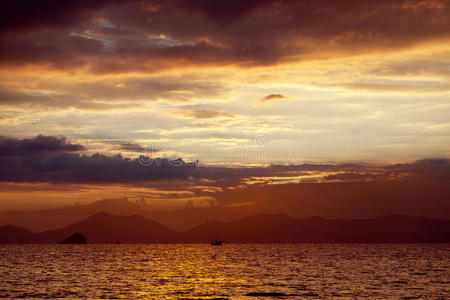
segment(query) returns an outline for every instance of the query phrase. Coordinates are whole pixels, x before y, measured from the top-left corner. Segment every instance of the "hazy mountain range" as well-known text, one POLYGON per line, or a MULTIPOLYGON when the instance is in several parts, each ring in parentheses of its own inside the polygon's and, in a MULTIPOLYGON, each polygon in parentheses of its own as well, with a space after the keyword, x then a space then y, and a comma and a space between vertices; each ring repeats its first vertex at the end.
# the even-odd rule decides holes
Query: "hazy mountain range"
POLYGON ((39 232, 33 232, 23 228, 11 225, 0 227, 0 243, 56 243, 66 238, 75 232, 79 232, 86 236, 88 243, 205 243, 215 240, 222 240, 226 243, 307 243, 311 242, 332 243, 354 243, 450 242, 450 220, 437 219, 396 215, 364 220, 332 220, 316 217, 304 219, 297 219, 283 214, 269 215, 257 215, 246 217, 229 223, 210 221, 184 232, 175 231, 161 224, 138 215, 126 216, 120 216, 103 213, 98 213, 71 225, 58 229, 39 232))

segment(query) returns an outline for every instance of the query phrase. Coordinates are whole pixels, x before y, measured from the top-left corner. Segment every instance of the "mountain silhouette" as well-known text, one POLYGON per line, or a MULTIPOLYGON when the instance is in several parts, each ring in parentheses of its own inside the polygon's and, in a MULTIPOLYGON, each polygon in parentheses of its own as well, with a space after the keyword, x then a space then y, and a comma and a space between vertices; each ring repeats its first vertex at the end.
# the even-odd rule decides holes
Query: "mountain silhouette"
POLYGON ((411 217, 399 215, 388 216, 372 219, 345 219, 331 220, 318 217, 303 219, 297 219, 283 214, 250 216, 231 222, 210 221, 195 227, 183 233, 171 229, 161 224, 138 215, 126 216, 120 216, 103 213, 99 213, 64 228, 35 233, 23 228, 11 225, 0 227, 0 243, 57 243, 69 237, 75 232, 82 234, 91 243, 157 243, 209 243, 216 240, 220 240, 226 243, 391 243, 450 242, 450 220, 435 219, 422 217, 411 217))
POLYGON ((120 241, 126 243, 161 243, 174 242, 181 238, 181 234, 157 222, 145 218, 138 215, 126 216, 120 216, 103 213, 98 213, 80 222, 75 223, 62 229, 39 233, 43 236, 44 240, 51 241, 58 237, 57 240, 61 240, 61 236, 65 237, 75 232, 79 232, 85 235, 90 243, 108 243, 120 241))
POLYGON ((0 227, 0 243, 29 243, 38 242, 38 238, 36 234, 32 232, 27 229, 19 227, 12 225, 5 225, 7 226, 0 227))
POLYGON ((176 242, 182 239, 181 233, 174 231, 159 223, 137 215, 127 216, 120 216, 103 213, 98 213, 86 219, 63 228, 36 233, 34 233, 22 228, 8 225, 0 228, 0 243, 57 243, 72 235, 75 231, 83 234, 90 243, 115 243, 120 240, 123 243, 161 243, 176 242))
POLYGON ((276 215, 259 215, 246 217, 233 222, 225 223, 213 221, 197 226, 185 233, 195 241, 206 241, 216 239, 221 239, 226 242, 241 243, 306 243, 310 242, 349 243, 379 243, 424 242, 450 242, 450 220, 444 220, 425 218, 408 217, 399 215, 382 217, 374 219, 350 220, 332 220, 316 217, 304 219, 296 219, 283 214, 276 215))
POLYGON ((60 244, 86 244, 87 242, 87 238, 86 240, 85 236, 80 233, 77 232, 75 233, 69 237, 61 241, 60 244))

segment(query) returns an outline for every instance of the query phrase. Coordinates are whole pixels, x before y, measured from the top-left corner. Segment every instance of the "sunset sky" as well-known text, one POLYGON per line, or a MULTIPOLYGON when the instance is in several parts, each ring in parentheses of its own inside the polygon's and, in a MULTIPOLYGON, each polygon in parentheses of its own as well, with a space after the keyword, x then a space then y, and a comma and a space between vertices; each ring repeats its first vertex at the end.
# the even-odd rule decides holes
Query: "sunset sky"
POLYGON ((316 0, 312 1, 266 0, 227 1, 189 0, 144 1, 92 0, 41 1, 8 0, 1 3, 0 25, 0 210, 8 221, 21 220, 36 210, 49 209, 54 213, 65 206, 133 207, 137 212, 161 209, 215 209, 213 216, 233 207, 250 211, 286 211, 299 216, 322 215, 328 217, 364 217, 396 213, 450 217, 450 8, 450 0, 316 0), (139 155, 164 158, 148 165, 139 155))

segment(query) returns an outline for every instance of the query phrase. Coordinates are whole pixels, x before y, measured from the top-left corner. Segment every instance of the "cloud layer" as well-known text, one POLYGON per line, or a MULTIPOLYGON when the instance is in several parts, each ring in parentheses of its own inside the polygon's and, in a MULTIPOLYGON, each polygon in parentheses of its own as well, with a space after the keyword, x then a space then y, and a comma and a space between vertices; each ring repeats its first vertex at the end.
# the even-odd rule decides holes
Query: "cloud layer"
MULTIPOLYGON (((181 159, 157 159, 145 158, 128 159, 120 155, 112 156, 106 156, 98 153, 93 155, 84 155, 69 152, 84 150, 83 146, 67 142, 65 137, 56 138, 56 137, 38 136, 34 138, 21 140, 4 137, 0 137, 0 167, 2 171, 0 175, 0 181, 24 182, 87 183, 141 182, 157 180, 176 179, 186 179, 194 174, 194 166, 185 164, 181 159)), ((132 150, 136 150, 136 145, 132 145, 132 150)), ((126 151, 130 150, 127 144, 126 151)))
POLYGON ((169 202, 188 209, 206 205, 220 215, 220 209, 236 211, 276 211, 278 203, 286 211, 322 212, 330 217, 360 210, 382 212, 377 203, 395 213, 427 211, 448 216, 448 193, 450 145, 450 43, 450 0, 309 0, 215 1, 205 0, 55 1, 7 0, 0 3, 0 132, 9 135, 0 137, 0 209, 22 203, 23 207, 37 202, 58 204, 112 198, 149 199, 155 207, 169 202), (158 159, 139 158, 140 153, 158 159), (432 197, 432 208, 425 207, 432 197))
POLYGON ((58 152, 73 152, 83 150, 85 149, 84 146, 68 142, 66 137, 62 136, 58 137, 38 135, 37 137, 26 139, 19 139, 11 137, 0 136, 0 156, 38 156, 44 154, 58 152))
MULTIPOLYGON (((174 179, 192 180, 193 185, 203 180, 210 180, 210 185, 224 188, 245 185, 274 184, 278 183, 307 182, 311 183, 389 180, 418 179, 450 180, 450 161, 446 159, 428 159, 406 164, 380 165, 373 166, 360 164, 317 164, 273 165, 266 167, 239 167, 197 166, 205 162, 187 163, 178 157, 169 158, 141 157, 132 159, 120 155, 110 156, 98 153, 90 155, 71 153, 87 149, 83 145, 68 142, 66 137, 38 136, 34 138, 20 139, 5 137, 0 137, 0 162, 2 169, 0 176, 1 181, 23 182, 98 183, 137 183, 141 184, 147 181, 174 179)), ((126 152, 143 152, 144 148, 140 145, 129 143, 120 143, 120 148, 126 152)))
POLYGON ((181 0, 159 1, 68 1, 62 5, 56 1, 46 1, 37 5, 32 1, 7 1, 2 8, 2 14, 1 63, 6 66, 29 64, 42 64, 59 69, 87 67, 94 72, 120 72, 133 70, 150 71, 182 64, 209 65, 239 64, 246 65, 265 65, 298 58, 304 59, 338 53, 342 54, 403 47, 447 37, 449 33, 450 6, 447 0, 421 1, 417 0, 391 1, 348 0, 328 1, 277 1, 273 0, 257 1, 199 1, 181 0))
MULTIPOLYGON (((0 137, 0 212, 3 222, 27 225, 37 228, 46 228, 63 224, 102 210, 113 212, 142 214, 183 230, 212 218, 230 220, 254 213, 285 213, 300 217, 320 216, 332 218, 362 218, 393 214, 423 215, 450 219, 449 193, 450 175, 450 159, 428 159, 405 163, 383 165, 379 164, 308 164, 241 167, 222 167, 188 163, 178 158, 128 158, 121 155, 110 156, 102 154, 79 154, 90 150, 79 144, 70 142, 64 137, 38 136, 33 138, 21 139, 0 137), (66 208, 48 209, 48 203, 53 202, 55 207, 67 206, 63 199, 80 201, 86 205, 70 205, 66 208), (25 210, 21 202, 28 203, 25 210), (102 198, 112 198, 92 203, 102 198), (11 205, 11 199, 17 199, 11 205)), ((141 145, 122 142, 121 147, 124 152, 142 151, 141 145)))

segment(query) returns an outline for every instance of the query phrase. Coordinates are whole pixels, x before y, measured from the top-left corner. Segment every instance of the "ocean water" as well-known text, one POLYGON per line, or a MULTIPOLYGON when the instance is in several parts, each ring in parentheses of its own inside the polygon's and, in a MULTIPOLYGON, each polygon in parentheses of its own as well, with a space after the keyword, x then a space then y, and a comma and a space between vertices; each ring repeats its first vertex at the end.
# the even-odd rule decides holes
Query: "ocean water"
POLYGON ((188 299, 235 298, 276 297, 289 299, 342 297, 399 298, 450 298, 450 244, 292 244, 288 245, 266 244, 226 244, 222 246, 198 245, 100 245, 88 244, 84 245, 0 245, 0 297, 14 298, 19 297, 45 298, 49 297, 126 298, 179 298, 188 299))

